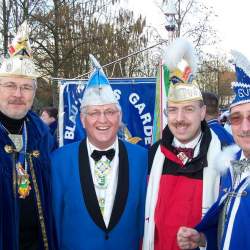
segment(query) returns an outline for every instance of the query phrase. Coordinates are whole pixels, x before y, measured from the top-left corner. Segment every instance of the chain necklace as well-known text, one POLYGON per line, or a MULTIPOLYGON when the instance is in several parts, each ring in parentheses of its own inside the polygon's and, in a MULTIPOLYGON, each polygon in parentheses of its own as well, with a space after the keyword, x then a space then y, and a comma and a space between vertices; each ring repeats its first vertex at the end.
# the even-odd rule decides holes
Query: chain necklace
POLYGON ((17 182, 17 186, 19 195, 19 197, 24 199, 28 196, 31 189, 28 171, 27 168, 28 165, 26 160, 27 140, 27 134, 26 123, 24 122, 19 131, 18 134, 14 134, 10 133, 8 129, 1 123, 0 124, 1 126, 5 131, 15 146, 16 150, 18 153, 18 157, 16 163, 17 182), (23 132, 20 134, 21 130, 23 132))

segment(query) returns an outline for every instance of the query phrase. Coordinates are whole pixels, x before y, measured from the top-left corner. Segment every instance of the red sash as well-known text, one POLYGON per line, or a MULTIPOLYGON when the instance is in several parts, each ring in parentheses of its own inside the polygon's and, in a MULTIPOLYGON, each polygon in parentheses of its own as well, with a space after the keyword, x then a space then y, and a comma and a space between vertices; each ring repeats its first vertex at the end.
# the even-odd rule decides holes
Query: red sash
POLYGON ((183 176, 162 175, 161 177, 158 198, 156 207, 155 212, 155 250, 175 250, 179 249, 177 245, 176 239, 176 235, 178 230, 180 226, 184 226, 193 227, 200 221, 202 214, 202 197, 203 181, 199 179, 193 179, 183 176))

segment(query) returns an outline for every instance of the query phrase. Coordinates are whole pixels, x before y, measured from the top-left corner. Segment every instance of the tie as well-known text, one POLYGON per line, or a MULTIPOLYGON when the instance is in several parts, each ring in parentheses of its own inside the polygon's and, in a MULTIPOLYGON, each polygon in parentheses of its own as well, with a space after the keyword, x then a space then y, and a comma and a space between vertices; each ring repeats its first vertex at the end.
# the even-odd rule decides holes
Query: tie
POLYGON ((103 156, 105 155, 109 161, 113 161, 112 160, 115 154, 115 150, 113 149, 114 148, 110 149, 106 151, 102 151, 94 150, 91 155, 91 157, 96 161, 94 162, 98 162, 102 157, 103 156))
POLYGON ((183 153, 190 159, 192 159, 193 158, 194 150, 193 148, 187 148, 177 147, 175 148, 177 152, 177 154, 178 154, 182 152, 183 153))

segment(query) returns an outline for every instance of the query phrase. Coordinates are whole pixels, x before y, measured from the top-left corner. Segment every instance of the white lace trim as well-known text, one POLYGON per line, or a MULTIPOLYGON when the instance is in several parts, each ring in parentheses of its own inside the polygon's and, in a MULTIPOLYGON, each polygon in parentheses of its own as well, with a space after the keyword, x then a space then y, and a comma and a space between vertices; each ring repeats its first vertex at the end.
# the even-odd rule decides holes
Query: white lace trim
POLYGON ((239 82, 232 82, 231 85, 232 88, 235 87, 250 88, 250 84, 239 82))
POLYGON ((248 59, 241 53, 235 50, 231 50, 231 54, 232 54, 234 58, 233 62, 237 65, 237 67, 241 68, 249 77, 250 75, 250 63, 248 59))
POLYGON ((249 103, 250 101, 250 99, 244 99, 246 100, 242 100, 238 102, 233 103, 230 105, 230 109, 235 106, 238 105, 246 103, 249 103))

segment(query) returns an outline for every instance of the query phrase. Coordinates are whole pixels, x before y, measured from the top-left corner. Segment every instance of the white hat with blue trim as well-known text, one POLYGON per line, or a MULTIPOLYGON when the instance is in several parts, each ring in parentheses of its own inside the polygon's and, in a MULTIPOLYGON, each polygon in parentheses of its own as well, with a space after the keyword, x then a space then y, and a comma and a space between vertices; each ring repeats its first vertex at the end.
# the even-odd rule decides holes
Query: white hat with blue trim
POLYGON ((113 103, 118 104, 118 102, 112 89, 108 79, 103 71, 102 67, 101 66, 93 55, 90 54, 90 57, 94 70, 91 75, 89 79, 83 95, 82 103, 81 104, 81 108, 92 105, 100 105, 111 104, 113 103))

